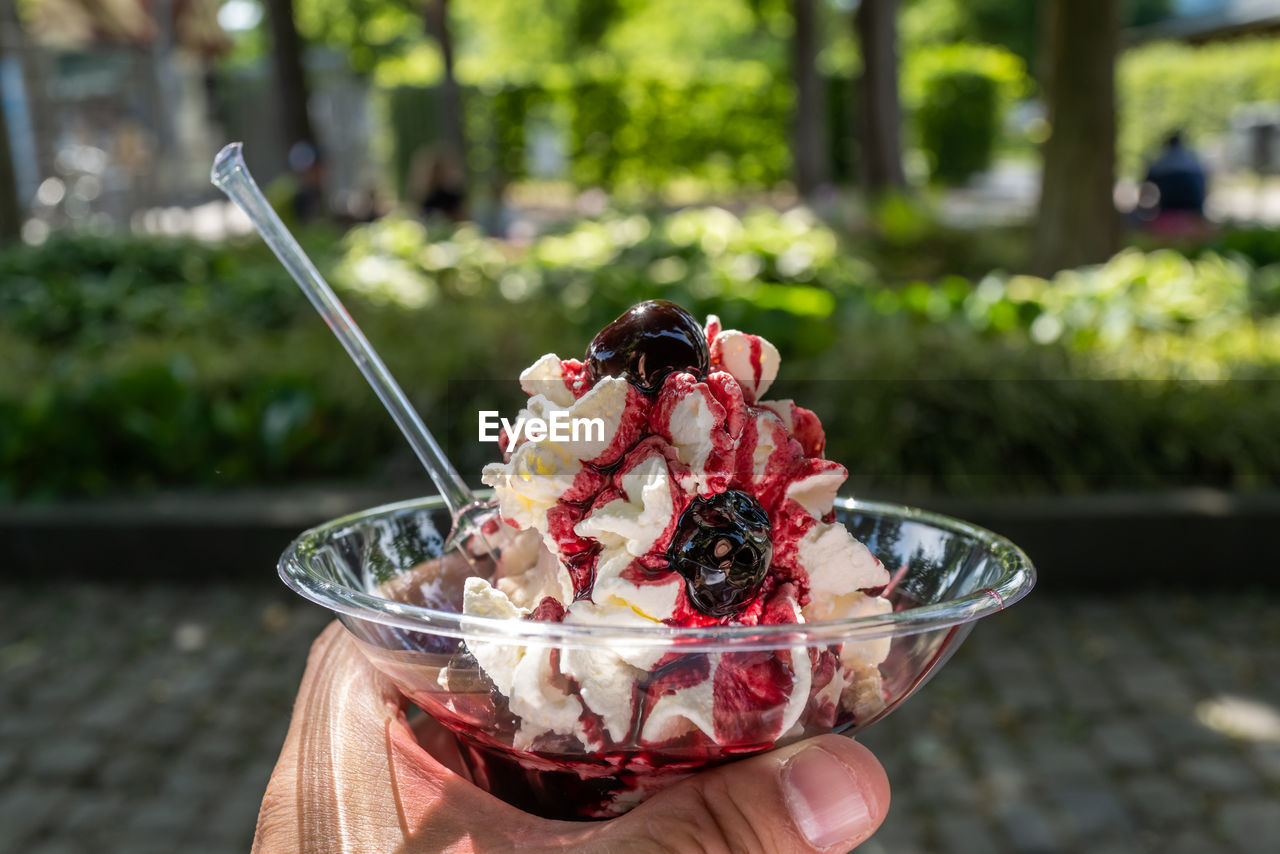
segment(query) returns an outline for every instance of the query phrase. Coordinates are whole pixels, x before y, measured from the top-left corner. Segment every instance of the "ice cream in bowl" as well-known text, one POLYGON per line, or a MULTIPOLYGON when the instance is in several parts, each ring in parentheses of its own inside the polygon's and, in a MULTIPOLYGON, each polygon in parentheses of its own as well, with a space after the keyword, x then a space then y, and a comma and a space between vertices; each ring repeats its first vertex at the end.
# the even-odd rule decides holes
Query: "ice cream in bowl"
POLYGON ((281 556, 280 575, 299 594, 333 610, 371 660, 411 701, 454 733, 474 783, 513 804, 551 818, 601 818, 619 814, 694 771, 825 732, 854 733, 884 717, 938 671, 979 618, 1013 604, 1032 588, 1036 573, 1024 553, 1004 538, 967 523, 915 509, 840 496, 848 472, 824 456, 825 437, 817 415, 792 401, 768 397, 782 360, 770 342, 659 300, 636 305, 593 337, 582 359, 543 355, 519 376, 526 406, 500 428, 501 458, 482 472, 494 510, 483 533, 492 560, 479 561, 448 543, 452 515, 441 497, 370 509, 306 531, 281 556))

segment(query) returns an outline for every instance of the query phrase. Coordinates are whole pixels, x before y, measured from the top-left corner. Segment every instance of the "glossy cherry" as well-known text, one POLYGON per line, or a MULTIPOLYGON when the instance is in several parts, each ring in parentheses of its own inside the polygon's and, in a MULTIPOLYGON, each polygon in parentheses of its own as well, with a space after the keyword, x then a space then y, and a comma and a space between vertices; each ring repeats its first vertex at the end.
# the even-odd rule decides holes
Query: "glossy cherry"
POLYGON ((608 376, 625 378, 645 394, 657 392, 666 377, 674 371, 687 371, 701 378, 709 372, 709 349, 704 330, 689 313, 676 304, 666 300, 651 300, 635 305, 597 334, 588 347, 585 360, 592 383, 608 376))
POLYGON ((673 568, 685 578, 689 599, 695 608, 706 615, 721 618, 733 615, 752 600, 758 592, 770 565, 772 550, 769 518, 756 500, 745 492, 731 490, 706 498, 695 498, 681 516, 667 556, 673 568))

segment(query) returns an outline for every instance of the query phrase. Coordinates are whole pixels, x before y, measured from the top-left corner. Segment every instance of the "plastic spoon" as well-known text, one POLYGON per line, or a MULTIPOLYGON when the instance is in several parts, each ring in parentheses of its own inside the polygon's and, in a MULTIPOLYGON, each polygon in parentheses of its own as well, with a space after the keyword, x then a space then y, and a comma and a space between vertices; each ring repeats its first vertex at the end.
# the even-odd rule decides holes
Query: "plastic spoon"
POLYGON ((458 474, 379 356, 333 291, 272 208, 248 170, 242 155, 242 143, 236 142, 224 147, 215 158, 211 172, 211 182, 229 197, 249 218, 254 227, 291 275, 346 350, 388 411, 424 466, 451 513, 452 527, 445 545, 446 549, 458 547, 469 560, 486 555, 497 557, 482 529, 484 522, 493 518, 493 508, 477 499, 458 474))

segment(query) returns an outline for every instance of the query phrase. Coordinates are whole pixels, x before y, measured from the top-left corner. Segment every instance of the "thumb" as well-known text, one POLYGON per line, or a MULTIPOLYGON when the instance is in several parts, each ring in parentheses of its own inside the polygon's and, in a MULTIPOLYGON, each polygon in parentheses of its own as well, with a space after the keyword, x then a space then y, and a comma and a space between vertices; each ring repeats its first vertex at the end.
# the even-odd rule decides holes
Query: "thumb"
POLYGON ((825 735, 695 775, 650 799, 625 816, 603 825, 600 841, 617 850, 638 850, 732 852, 805 852, 846 851, 868 839, 880 825, 888 811, 890 797, 888 780, 882 767, 868 749, 846 737, 825 735))

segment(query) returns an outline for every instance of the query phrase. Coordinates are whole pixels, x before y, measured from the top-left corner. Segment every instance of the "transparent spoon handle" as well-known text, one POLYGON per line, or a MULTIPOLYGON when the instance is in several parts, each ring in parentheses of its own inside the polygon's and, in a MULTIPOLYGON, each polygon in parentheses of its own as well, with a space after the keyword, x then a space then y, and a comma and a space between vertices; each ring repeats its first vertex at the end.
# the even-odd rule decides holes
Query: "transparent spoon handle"
POLYGON ((454 515, 478 501, 450 463, 401 388, 338 298, 269 204, 248 170, 242 155, 242 144, 237 142, 224 146, 215 159, 211 174, 211 182, 226 194, 249 218, 256 229, 297 283, 346 350, 401 430, 454 515))

